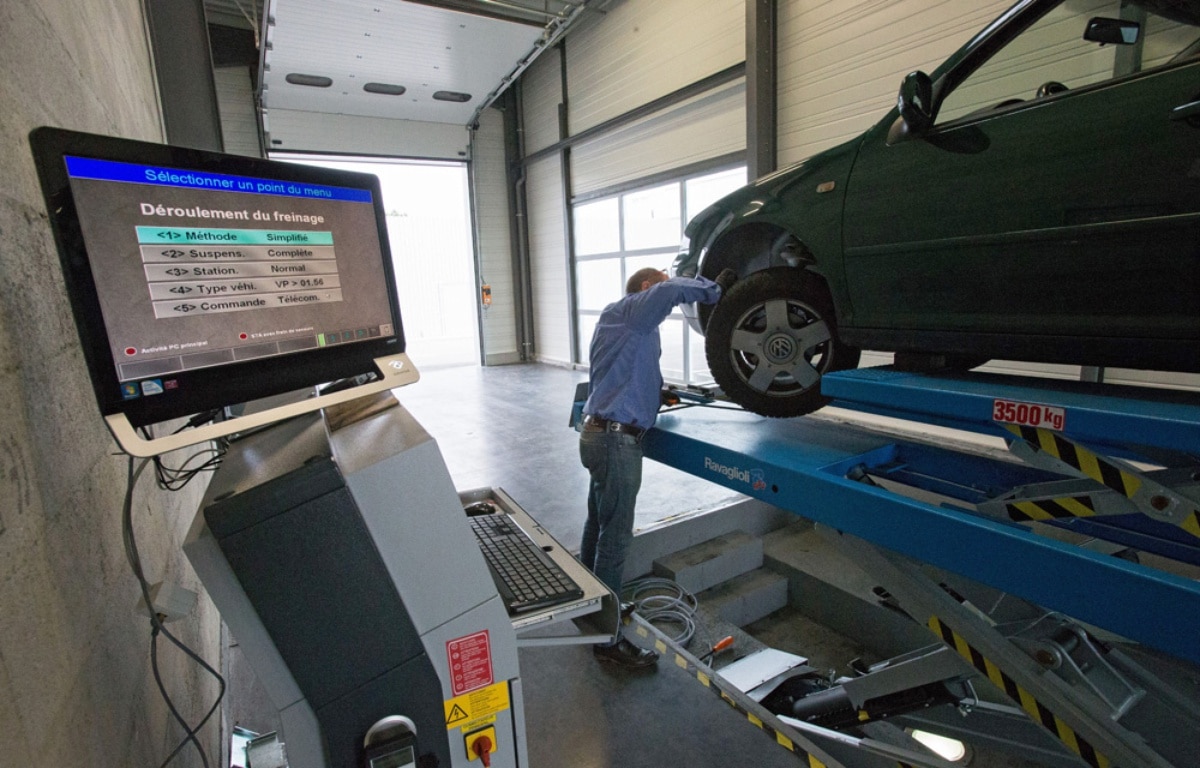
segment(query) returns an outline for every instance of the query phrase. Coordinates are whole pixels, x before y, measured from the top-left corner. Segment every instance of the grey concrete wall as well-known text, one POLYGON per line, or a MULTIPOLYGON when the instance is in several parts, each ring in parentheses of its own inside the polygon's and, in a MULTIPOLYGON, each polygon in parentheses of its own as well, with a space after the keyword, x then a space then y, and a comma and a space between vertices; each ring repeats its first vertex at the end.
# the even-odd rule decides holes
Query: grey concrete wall
MULTIPOLYGON (((33 126, 49 125, 149 140, 162 140, 161 124, 140 0, 0 0, 0 150, 4 155, 4 182, 0 187, 0 390, 5 398, 0 413, 0 766, 158 766, 183 735, 160 697, 151 673, 149 622, 134 613, 140 590, 125 561, 120 524, 126 469, 97 412, 70 313, 26 137, 33 126)), ((201 591, 178 546, 194 513, 203 481, 176 495, 155 489, 148 472, 136 490, 134 509, 135 528, 147 575, 201 591)), ((176 649, 160 639, 158 654, 164 683, 185 718, 197 722, 216 696, 216 684, 176 649)), ((190 616, 168 627, 218 669, 219 616, 203 594, 190 616)), ((219 726, 214 721, 200 734, 212 766, 219 763, 219 726)), ((190 747, 172 766, 200 766, 199 756, 190 747)))

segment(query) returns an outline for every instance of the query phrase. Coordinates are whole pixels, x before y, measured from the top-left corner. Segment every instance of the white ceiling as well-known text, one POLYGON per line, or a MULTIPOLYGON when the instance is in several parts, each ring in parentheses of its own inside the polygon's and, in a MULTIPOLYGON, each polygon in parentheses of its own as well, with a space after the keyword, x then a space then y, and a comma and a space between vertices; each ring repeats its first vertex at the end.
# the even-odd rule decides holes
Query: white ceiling
MULTIPOLYGON (((263 55, 261 103, 269 119, 270 109, 366 116, 466 126, 541 51, 560 37, 587 7, 603 6, 605 0, 305 0, 266 0, 268 18, 263 55), (297 85, 285 80, 290 73, 332 80, 328 87, 297 85), (402 95, 371 93, 362 89, 368 82, 404 87, 402 95), (440 90, 468 94, 470 99, 460 103, 432 98, 440 90)), ((204 0, 210 23, 256 26, 261 30, 262 0, 204 0)))

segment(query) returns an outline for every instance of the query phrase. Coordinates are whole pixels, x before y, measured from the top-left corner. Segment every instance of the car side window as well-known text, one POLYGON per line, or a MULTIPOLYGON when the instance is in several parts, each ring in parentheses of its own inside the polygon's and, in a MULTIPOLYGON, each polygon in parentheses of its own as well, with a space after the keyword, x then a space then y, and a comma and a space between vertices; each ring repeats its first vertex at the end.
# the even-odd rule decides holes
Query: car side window
POLYGON ((1113 80, 1195 56, 1200 50, 1200 3, 1165 3, 1160 0, 1065 0, 1011 40, 975 70, 941 101, 936 122, 941 124, 1052 96, 1058 93, 1113 80), (1085 33, 1094 19, 1133 22, 1137 25, 1133 43, 1110 44, 1085 39, 1085 33))

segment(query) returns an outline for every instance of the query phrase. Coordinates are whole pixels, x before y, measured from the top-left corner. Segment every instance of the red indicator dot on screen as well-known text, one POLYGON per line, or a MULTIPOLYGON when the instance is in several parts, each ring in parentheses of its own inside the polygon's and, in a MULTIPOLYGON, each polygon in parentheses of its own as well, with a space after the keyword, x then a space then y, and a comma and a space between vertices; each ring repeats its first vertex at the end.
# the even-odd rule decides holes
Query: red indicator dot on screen
POLYGON ((136 348, 129 347, 125 349, 125 354, 128 356, 134 356, 137 352, 136 348))
POLYGON ((246 340, 248 339, 248 335, 244 332, 239 334, 239 339, 242 340, 246 340))

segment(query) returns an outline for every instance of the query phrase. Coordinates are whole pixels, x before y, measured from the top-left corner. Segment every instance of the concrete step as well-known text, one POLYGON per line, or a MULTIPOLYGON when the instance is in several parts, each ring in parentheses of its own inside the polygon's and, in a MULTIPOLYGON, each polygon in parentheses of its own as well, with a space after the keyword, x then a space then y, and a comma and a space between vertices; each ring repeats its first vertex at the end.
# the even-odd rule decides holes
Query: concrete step
POLYGON ((737 627, 743 627, 766 616, 788 604, 788 581, 786 577, 761 568, 742 574, 696 594, 697 599, 706 611, 737 627))
POLYGON ((763 567, 763 545, 761 539, 741 531, 733 531, 653 561, 652 571, 655 575, 673 580, 690 593, 698 593, 748 572, 763 567))
POLYGON ((924 627, 896 610, 884 607, 875 590, 879 583, 831 546, 807 521, 799 521, 764 536, 764 567, 788 579, 790 604, 806 617, 845 637, 854 639, 879 658, 889 658, 929 643, 932 637, 924 627))

